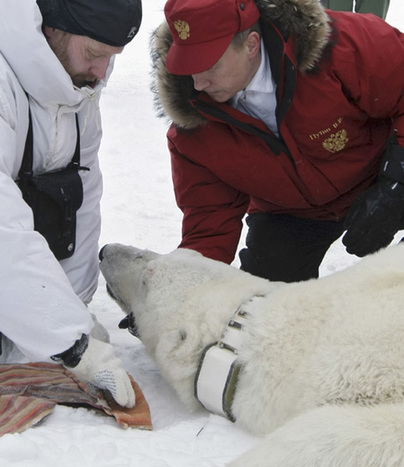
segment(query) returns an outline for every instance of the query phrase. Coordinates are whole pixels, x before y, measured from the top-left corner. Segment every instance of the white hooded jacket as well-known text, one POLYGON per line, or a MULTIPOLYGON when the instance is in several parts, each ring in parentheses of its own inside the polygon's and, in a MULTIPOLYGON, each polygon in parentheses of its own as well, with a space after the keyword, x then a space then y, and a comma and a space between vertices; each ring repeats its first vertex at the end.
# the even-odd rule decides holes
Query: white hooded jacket
MULTIPOLYGON (((86 307, 97 287, 98 273, 98 243, 100 228, 100 213, 99 204, 102 191, 102 182, 97 155, 102 134, 99 107, 99 99, 105 80, 97 83, 96 88, 75 88, 69 76, 49 46, 41 30, 42 17, 35 0, 0 0, 0 120, 0 242, 1 248, 0 271, 0 332, 10 339, 30 361, 46 361, 53 355, 68 349, 84 333, 89 333, 93 325, 91 317, 86 307), (58 262, 49 249, 46 240, 34 230, 32 213, 15 182, 20 168, 27 134, 29 106, 32 114, 34 146, 33 150, 34 174, 65 167, 72 158, 76 142, 75 112, 78 113, 81 151, 79 164, 89 167, 91 171, 79 171, 83 181, 84 198, 77 215, 76 250, 72 257, 58 262)), ((112 61, 106 75, 112 71, 112 61)))

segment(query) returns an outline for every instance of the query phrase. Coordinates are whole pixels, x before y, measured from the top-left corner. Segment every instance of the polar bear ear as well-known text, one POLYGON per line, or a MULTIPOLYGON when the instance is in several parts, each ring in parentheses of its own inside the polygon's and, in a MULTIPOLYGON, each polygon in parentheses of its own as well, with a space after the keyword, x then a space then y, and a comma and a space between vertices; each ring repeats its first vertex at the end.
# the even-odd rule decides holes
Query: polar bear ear
POLYGON ((143 287, 147 287, 149 283, 156 274, 157 270, 158 270, 158 266, 155 261, 154 262, 153 260, 148 263, 141 276, 141 283, 143 287))
POLYGON ((149 262, 143 274, 143 280, 146 281, 152 278, 156 272, 157 266, 154 261, 150 261, 152 262, 149 262))

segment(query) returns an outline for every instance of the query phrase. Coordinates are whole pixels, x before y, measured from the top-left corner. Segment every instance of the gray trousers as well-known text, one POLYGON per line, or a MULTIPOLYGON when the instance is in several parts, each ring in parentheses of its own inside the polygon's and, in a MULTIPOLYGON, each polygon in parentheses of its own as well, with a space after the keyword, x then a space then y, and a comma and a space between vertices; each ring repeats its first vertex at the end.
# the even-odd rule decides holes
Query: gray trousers
POLYGON ((372 13, 384 19, 385 19, 388 11, 390 0, 321 0, 321 3, 327 8, 338 11, 354 11, 358 13, 372 13))

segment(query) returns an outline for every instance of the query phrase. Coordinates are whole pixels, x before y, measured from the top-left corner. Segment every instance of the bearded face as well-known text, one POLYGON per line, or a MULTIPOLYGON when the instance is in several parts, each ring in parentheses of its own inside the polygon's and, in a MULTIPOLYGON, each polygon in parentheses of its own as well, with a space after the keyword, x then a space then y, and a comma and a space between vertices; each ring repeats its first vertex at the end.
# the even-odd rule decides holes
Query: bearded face
POLYGON ((74 85, 79 88, 86 86, 94 87, 98 80, 104 78, 112 56, 122 52, 123 47, 113 47, 85 36, 75 35, 53 28, 45 27, 45 32, 49 45, 71 78, 74 85))

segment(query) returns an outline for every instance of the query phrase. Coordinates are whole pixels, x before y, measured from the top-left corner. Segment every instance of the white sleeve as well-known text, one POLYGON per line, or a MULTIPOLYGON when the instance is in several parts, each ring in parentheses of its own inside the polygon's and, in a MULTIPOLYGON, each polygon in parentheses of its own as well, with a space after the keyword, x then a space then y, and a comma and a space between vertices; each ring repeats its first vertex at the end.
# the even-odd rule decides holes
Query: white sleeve
MULTIPOLYGON (((0 86, 0 242, 2 254, 0 265, 0 331, 5 335, 32 361, 47 361, 51 355, 62 352, 72 346, 76 339, 80 338, 82 333, 89 333, 92 327, 92 320, 86 307, 76 294, 64 271, 49 249, 47 243, 43 237, 33 230, 33 219, 31 210, 22 198, 21 192, 14 182, 13 174, 21 162, 21 157, 18 153, 22 143, 17 141, 16 132, 17 125, 16 110, 6 104, 12 100, 0 86)), ((18 122, 20 126, 21 116, 18 122)))

